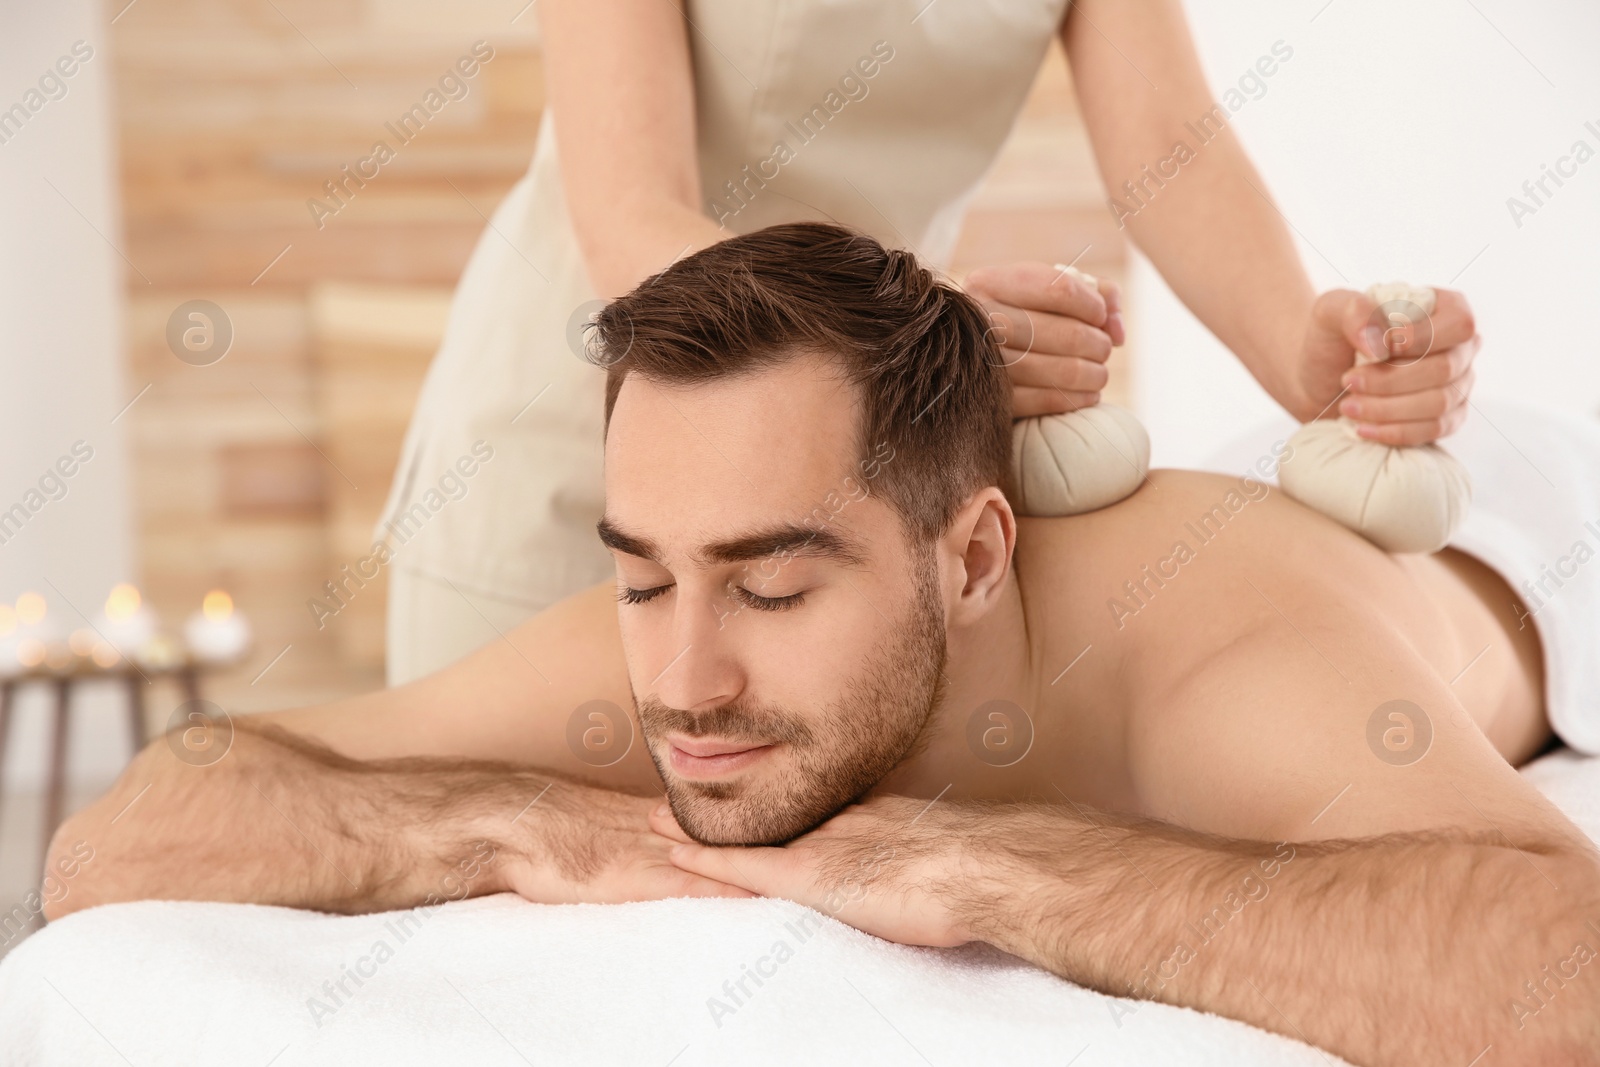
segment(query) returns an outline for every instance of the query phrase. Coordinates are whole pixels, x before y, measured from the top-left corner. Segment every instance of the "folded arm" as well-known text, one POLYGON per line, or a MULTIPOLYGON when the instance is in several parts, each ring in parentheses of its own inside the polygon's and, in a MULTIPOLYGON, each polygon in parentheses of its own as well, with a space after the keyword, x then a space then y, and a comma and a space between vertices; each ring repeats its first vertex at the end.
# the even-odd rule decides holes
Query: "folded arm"
MULTIPOLYGON (((1277 844, 1199 834, 1161 823, 1093 812, 1076 805, 942 803, 931 808, 922 798, 882 797, 852 808, 786 848, 712 848, 684 842, 671 855, 682 868, 765 895, 792 898, 889 940, 940 947, 980 939, 1081 984, 1118 997, 1160 1001, 1232 1017, 1333 1051, 1355 1064, 1390 1065, 1491 1063, 1558 1065, 1600 1063, 1600 863, 1566 840, 1506 842, 1489 833, 1409 833, 1371 839, 1277 844), (1495 1058, 1476 1060, 1491 1045, 1495 1058)), ((1140 1010, 1132 1003, 1112 1008, 1117 1021, 1140 1010)), ((672 834, 667 815, 656 814, 661 831, 672 834)))
POLYGON ((671 842, 651 831, 647 819, 659 789, 634 724, 609 589, 598 587, 553 607, 488 647, 417 683, 328 706, 233 720, 222 757, 197 763, 170 736, 156 740, 133 760, 111 791, 64 823, 53 838, 47 870, 69 859, 79 841, 94 851, 45 913, 51 920, 92 905, 142 899, 251 902, 347 913, 395 909, 508 890, 540 902, 632 900, 678 895, 742 895, 673 868, 665 856, 671 842), (609 716, 600 726, 622 739, 615 753, 595 753, 567 741, 577 714, 609 716))
POLYGON ((956 909, 967 933, 1106 993, 1192 1007, 1235 1018, 1332 1050, 1352 1062, 1367 1064, 1470 1063, 1492 1046, 1494 1063, 1563 1064, 1600 1062, 1600 975, 1583 973, 1595 953, 1574 947, 1600 945, 1600 865, 1562 840, 1506 842, 1490 832, 1401 834, 1375 839, 1274 844, 1219 838, 1078 810, 1020 809, 983 818, 973 854, 985 877, 969 884, 986 888, 956 909), (1547 983, 1542 1002, 1529 996, 1523 982, 1547 983))

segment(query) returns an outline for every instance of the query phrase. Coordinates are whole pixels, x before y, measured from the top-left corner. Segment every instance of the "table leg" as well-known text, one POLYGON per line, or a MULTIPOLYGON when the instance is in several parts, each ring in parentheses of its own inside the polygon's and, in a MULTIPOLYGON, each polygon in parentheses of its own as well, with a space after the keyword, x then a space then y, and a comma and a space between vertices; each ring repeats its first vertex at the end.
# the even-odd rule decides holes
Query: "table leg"
POLYGON ((0 806, 3 806, 4 792, 4 769, 14 692, 16 687, 13 681, 0 682, 0 806))
POLYGON ((43 870, 51 838, 61 821, 65 798, 68 728, 71 700, 71 680, 61 677, 52 687, 52 704, 53 724, 45 804, 45 814, 40 854, 40 870, 43 870))
POLYGON ((144 686, 148 684, 142 677, 130 673, 125 680, 127 692, 130 733, 133 754, 137 755, 148 742, 145 695, 144 686))

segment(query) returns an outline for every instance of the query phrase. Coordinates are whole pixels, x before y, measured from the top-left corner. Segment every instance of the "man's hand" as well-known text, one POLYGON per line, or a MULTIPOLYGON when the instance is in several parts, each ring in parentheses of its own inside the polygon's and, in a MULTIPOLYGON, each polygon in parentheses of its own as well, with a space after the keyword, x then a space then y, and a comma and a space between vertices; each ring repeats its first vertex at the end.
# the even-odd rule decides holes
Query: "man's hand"
POLYGON ((651 811, 663 803, 659 798, 633 797, 609 790, 555 781, 540 806, 548 806, 538 819, 518 818, 529 830, 523 854, 507 871, 507 887, 530 901, 541 903, 617 903, 678 897, 750 897, 753 892, 674 866, 669 855, 683 836, 665 836, 655 830, 651 811))
POLYGON ((965 860, 961 832, 973 822, 948 805, 936 807, 921 799, 889 796, 854 805, 784 847, 710 847, 693 843, 678 826, 664 803, 650 814, 657 832, 680 842, 670 852, 671 863, 702 878, 739 887, 757 895, 787 899, 810 906, 873 935, 905 944, 941 947, 960 945, 972 939, 957 920, 958 911, 976 873, 965 860))
POLYGON ((1390 317, 1363 293, 1340 289, 1323 293, 1314 303, 1299 366, 1299 386, 1305 395, 1300 418, 1345 415, 1354 420, 1362 437, 1390 445, 1419 445, 1454 433, 1465 420, 1473 379, 1472 362, 1481 347, 1471 310, 1461 293, 1437 288, 1434 313, 1399 309, 1390 317))
POLYGON ((965 289, 985 306, 1013 385, 1013 416, 1018 418, 1073 411, 1097 403, 1108 378, 1106 363, 1113 347, 1124 343, 1125 336, 1120 309, 1120 292, 1116 284, 1100 278, 1092 288, 1073 273, 1048 264, 1027 262, 977 268, 966 277, 965 289))

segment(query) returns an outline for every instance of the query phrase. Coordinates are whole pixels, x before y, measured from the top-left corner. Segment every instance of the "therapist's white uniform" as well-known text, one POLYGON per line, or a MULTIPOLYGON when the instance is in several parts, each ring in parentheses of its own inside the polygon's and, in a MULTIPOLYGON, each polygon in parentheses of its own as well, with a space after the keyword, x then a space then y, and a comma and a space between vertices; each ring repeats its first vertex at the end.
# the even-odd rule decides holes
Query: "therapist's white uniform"
MULTIPOLYGON (((564 203, 553 116, 545 112, 531 169, 501 204, 473 253, 454 300, 444 341, 427 376, 377 535, 393 545, 388 626, 388 678, 395 685, 442 667, 558 600, 614 574, 593 529, 602 509, 603 372, 574 351, 572 323, 585 318, 596 302, 564 203)), ((832 220, 868 232, 887 245, 913 248, 929 266, 946 266, 969 200, 1011 128, 1065 13, 1066 0, 690 0, 687 9, 697 107, 697 147, 705 213, 736 234, 795 220, 832 220)))

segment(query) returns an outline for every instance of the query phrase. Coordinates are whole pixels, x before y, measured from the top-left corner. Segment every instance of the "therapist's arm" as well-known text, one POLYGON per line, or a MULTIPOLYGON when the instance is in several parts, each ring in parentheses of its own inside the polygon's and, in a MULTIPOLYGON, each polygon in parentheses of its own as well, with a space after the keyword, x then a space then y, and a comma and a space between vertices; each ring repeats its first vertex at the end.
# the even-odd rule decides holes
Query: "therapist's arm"
POLYGON ((1184 125, 1205 116, 1216 102, 1201 70, 1180 0, 1150 0, 1132 5, 1116 0, 1081 0, 1070 9, 1062 34, 1083 116, 1109 196, 1135 211, 1122 219, 1130 235, 1184 302, 1238 356, 1269 392, 1299 418, 1313 417, 1297 396, 1288 357, 1298 354, 1315 293, 1282 218, 1264 196, 1268 188, 1228 124, 1159 188, 1143 171, 1170 157, 1179 140, 1195 149, 1197 139, 1184 125), (1152 194, 1139 193, 1142 209, 1122 185, 1145 182, 1152 194))
MULTIPOLYGON (((1348 288, 1317 295, 1296 252, 1290 229, 1231 126, 1232 115, 1207 86, 1180 0, 1079 0, 1070 7, 1062 34, 1082 111, 1100 170, 1120 221, 1185 304, 1239 358, 1271 395, 1299 420, 1342 413, 1383 430, 1368 434, 1391 444, 1414 444, 1452 432, 1464 417, 1477 341, 1471 311, 1459 293, 1438 289, 1438 309, 1424 327, 1433 333, 1390 348, 1395 363, 1350 371, 1356 345, 1373 352, 1372 303, 1360 292, 1371 279, 1349 279, 1348 288), (1187 161, 1174 160, 1174 147, 1181 142, 1191 151, 1187 161), (1204 143, 1191 127, 1211 118, 1204 143), (1353 373, 1362 379, 1343 395, 1353 373)), ((1271 95, 1275 82, 1296 77, 1294 61, 1264 42, 1262 60, 1248 72, 1250 96, 1271 95)))
POLYGON ((688 35, 693 32, 675 0, 541 0, 539 14, 544 50, 547 94, 554 119, 566 202, 591 281, 602 298, 617 297, 681 257, 730 235, 702 213, 695 131, 695 101, 688 35))

